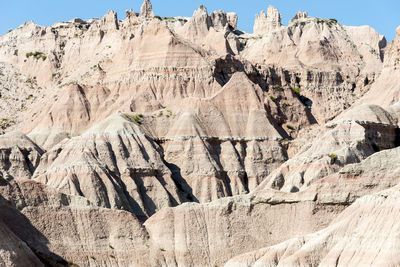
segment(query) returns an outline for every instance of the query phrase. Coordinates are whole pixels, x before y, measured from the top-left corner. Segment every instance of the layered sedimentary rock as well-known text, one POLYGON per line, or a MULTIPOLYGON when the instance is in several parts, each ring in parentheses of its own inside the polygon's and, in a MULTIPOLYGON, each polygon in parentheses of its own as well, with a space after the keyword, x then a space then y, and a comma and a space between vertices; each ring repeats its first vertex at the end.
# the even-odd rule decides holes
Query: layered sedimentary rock
MULTIPOLYGON (((230 258, 235 256, 242 251, 249 251, 253 246, 261 250, 232 259, 229 263, 233 266, 253 266, 266 250, 262 244, 274 245, 290 236, 299 236, 301 232, 309 232, 312 228, 324 231, 324 227, 328 227, 329 223, 334 224, 336 215, 350 205, 360 197, 396 186, 399 182, 399 165, 397 161, 400 150, 397 148, 380 152, 373 155, 360 163, 348 165, 338 173, 317 181, 305 191, 297 193, 280 193, 267 189, 260 189, 249 195, 219 200, 206 204, 185 204, 175 208, 164 209, 149 219, 145 224, 150 236, 152 246, 156 248, 163 247, 171 248, 157 256, 159 264, 172 265, 222 265, 230 258), (167 231, 159 225, 160 221, 171 226, 167 231)), ((359 248, 358 253, 369 253, 363 248, 359 248)), ((278 247, 284 252, 287 247, 283 245, 278 247)), ((352 214, 352 211, 345 210, 343 214, 352 214)), ((261 261, 260 266, 266 266, 266 262, 261 261)), ((319 255, 325 255, 322 249, 319 255)), ((346 215, 349 220, 354 217, 346 215)))
POLYGON ((100 207, 127 210, 143 218, 153 215, 159 209, 166 206, 174 206, 191 197, 190 193, 181 192, 171 177, 171 173, 162 160, 159 146, 141 131, 140 126, 128 115, 118 114, 108 118, 103 122, 91 128, 81 136, 65 140, 43 155, 40 166, 35 173, 34 179, 57 189, 61 192, 67 194, 83 196, 100 207))
POLYGON ((135 216, 130 212, 105 209, 100 208, 92 204, 86 198, 62 194, 47 186, 30 180, 22 180, 17 182, 13 181, 9 183, 2 181, 0 187, 0 212, 3 222, 1 230, 7 234, 1 239, 13 238, 6 246, 2 246, 1 258, 7 264, 40 266, 40 261, 47 265, 56 266, 62 266, 75 265, 82 266, 114 265, 127 266, 132 264, 136 266, 144 266, 148 265, 146 242, 148 238, 146 231, 135 216), (13 245, 19 247, 12 252, 11 258, 7 258, 7 248, 12 249, 13 245), (21 258, 15 259, 18 254, 21 258))
POLYGON ((400 67, 399 69, 400 61, 399 51, 400 47, 400 26, 396 30, 396 38, 391 42, 389 44, 385 51, 384 55, 385 59, 384 64, 381 75, 377 79, 370 81, 374 83, 373 84, 371 89, 363 98, 358 101, 358 104, 368 103, 386 106, 393 105, 399 101, 399 75, 400 67))
POLYGON ((375 219, 380 204, 387 217, 395 215, 396 189, 387 192, 388 204, 376 194, 357 201, 360 197, 397 186, 400 182, 398 174, 400 109, 397 85, 399 37, 387 46, 385 38, 368 26, 355 27, 342 25, 336 20, 310 17, 306 12, 298 12, 285 27, 279 12, 274 6, 257 16, 253 35, 237 30, 237 14, 223 11, 209 12, 201 5, 190 18, 155 16, 150 1, 145 0, 139 14, 128 9, 125 20, 119 20, 115 11, 109 11, 103 18, 86 20, 76 18, 47 27, 28 22, 0 37, 0 209, 2 220, 0 227, 5 239, 0 245, 0 262, 10 265, 148 266, 221 266, 229 261, 228 265, 314 265, 334 262, 343 265, 354 265, 358 259, 373 265, 395 265, 397 258, 391 254, 374 253, 362 259, 375 239, 382 251, 393 251, 397 240, 387 235, 398 226, 395 221, 375 219), (369 230, 365 238, 359 239, 355 232, 369 230), (382 229, 386 236, 377 236, 374 223, 382 229), (355 211, 373 215, 371 220, 355 211), (359 241, 361 246, 349 246, 359 241), (352 260, 347 253, 354 253, 352 260))
POLYGON ((8 133, 0 136, 0 173, 3 178, 7 180, 18 179, 27 179, 31 178, 34 172, 38 166, 40 159, 44 152, 42 149, 33 142, 26 136, 20 133, 8 133))
POLYGON ((394 233, 398 231, 399 225, 396 220, 399 215, 398 203, 400 198, 398 185, 394 188, 361 198, 343 212, 326 228, 318 232, 289 240, 280 244, 249 253, 241 255, 230 260, 225 266, 308 266, 312 265, 327 266, 394 266, 399 264, 398 247, 399 241, 398 236, 394 233))
POLYGON ((397 119, 381 107, 373 105, 363 105, 350 110, 340 116, 332 122, 326 125, 326 130, 321 133, 313 140, 312 144, 304 146, 302 150, 272 173, 263 183, 258 189, 266 187, 291 192, 296 192, 304 189, 310 186, 315 181, 338 171, 347 164, 356 163, 381 150, 393 148, 399 145, 397 119))

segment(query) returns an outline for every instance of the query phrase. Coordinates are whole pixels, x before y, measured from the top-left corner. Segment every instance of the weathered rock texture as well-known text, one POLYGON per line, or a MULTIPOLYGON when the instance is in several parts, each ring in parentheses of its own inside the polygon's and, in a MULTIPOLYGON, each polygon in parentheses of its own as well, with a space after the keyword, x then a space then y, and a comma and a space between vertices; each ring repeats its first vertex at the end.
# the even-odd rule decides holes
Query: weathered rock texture
POLYGON ((399 215, 399 189, 397 185, 395 188, 361 198, 343 212, 326 228, 316 233, 289 240, 283 243, 256 251, 238 256, 229 261, 225 266, 315 266, 395 266, 399 264, 398 248, 399 238, 395 233, 399 231, 399 225, 396 219, 399 215))
POLYGON ((281 21, 281 14, 280 14, 278 9, 272 6, 268 6, 267 14, 263 11, 259 14, 256 15, 256 18, 254 26, 254 34, 262 35, 267 34, 273 31, 278 29, 282 26, 281 21))
POLYGON ((0 233, 0 265, 13 266, 67 265, 92 266, 213 266, 217 265, 262 266, 351 265, 358 261, 370 265, 396 265, 397 236, 388 234, 397 231, 396 205, 399 180, 399 65, 400 27, 394 41, 388 44, 385 38, 369 26, 354 27, 342 25, 334 19, 315 18, 300 10, 285 27, 278 9, 271 7, 256 17, 253 35, 237 29, 238 16, 233 12, 209 11, 202 5, 189 17, 155 17, 150 0, 145 0, 139 14, 128 9, 124 21, 112 10, 100 19, 83 20, 78 18, 48 26, 41 26, 28 22, 0 37, 0 233), (376 246, 380 252, 369 253, 372 246, 376 246), (361 238, 356 234, 365 230, 367 235, 361 238))

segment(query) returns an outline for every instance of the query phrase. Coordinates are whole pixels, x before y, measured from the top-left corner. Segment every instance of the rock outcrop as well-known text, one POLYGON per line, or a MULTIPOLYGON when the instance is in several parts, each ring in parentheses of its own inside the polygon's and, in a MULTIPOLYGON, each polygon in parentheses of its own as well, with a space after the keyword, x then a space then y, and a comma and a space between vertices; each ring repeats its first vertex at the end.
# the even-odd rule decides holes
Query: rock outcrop
POLYGON ((0 136, 0 174, 5 180, 22 179, 27 179, 31 178, 34 172, 38 166, 40 159, 44 152, 42 149, 33 142, 26 136, 20 133, 8 133, 0 136))
POLYGON ((85 266, 105 265, 103 266, 116 265, 125 266, 129 265, 142 266, 149 266, 148 251, 146 244, 148 238, 147 233, 137 218, 130 212, 105 209, 100 208, 92 204, 83 197, 64 195, 49 187, 31 180, 22 180, 17 182, 13 181, 9 183, 1 182, 0 189, 0 212, 3 222, 0 226, 5 226, 0 228, 6 235, 2 237, 2 242, 11 241, 6 246, 2 246, 0 259, 5 261, 6 265, 14 266, 27 265, 41 266, 40 261, 44 263, 42 266, 72 265, 85 266), (9 257, 7 256, 7 248, 12 249, 13 245, 17 247, 9 257))
POLYGON ((398 263, 397 213, 400 161, 399 49, 400 27, 395 40, 387 44, 386 39, 369 26, 344 26, 336 20, 311 17, 305 12, 298 12, 285 27, 278 9, 271 7, 257 15, 252 35, 237 28, 238 15, 220 10, 210 12, 202 5, 189 17, 155 17, 150 0, 144 0, 140 14, 128 9, 125 20, 119 20, 116 12, 110 11, 102 18, 85 20, 77 18, 49 26, 41 26, 28 22, 0 37, 0 234, 0 265, 11 266, 242 266, 292 266, 325 265, 394 265, 398 263))
POLYGON ((144 17, 145 18, 153 18, 155 16, 152 8, 152 4, 151 4, 150 0, 144 0, 144 1, 141 7, 141 11, 140 16, 144 17))
POLYGON ((141 218, 147 218, 163 207, 177 205, 188 198, 193 199, 192 195, 188 192, 180 191, 171 176, 171 172, 163 163, 160 147, 144 134, 135 120, 135 115, 119 114, 110 117, 100 124, 96 125, 80 136, 65 140, 43 155, 40 166, 35 173, 33 179, 53 187, 64 194, 83 196, 100 207, 127 210, 141 218))
POLYGON ((399 238, 394 232, 398 231, 399 225, 396 219, 399 214, 398 204, 400 198, 398 185, 394 188, 358 199, 355 203, 343 212, 326 228, 313 234, 289 240, 280 244, 235 257, 225 264, 226 267, 241 266, 307 266, 311 265, 320 266, 394 266, 399 264, 398 248, 399 238))
POLYGON ((272 6, 269 6, 266 15, 264 11, 261 11, 261 13, 256 15, 256 18, 254 26, 254 34, 261 35, 267 34, 273 31, 278 29, 282 26, 281 19, 281 14, 280 14, 278 9, 272 6))

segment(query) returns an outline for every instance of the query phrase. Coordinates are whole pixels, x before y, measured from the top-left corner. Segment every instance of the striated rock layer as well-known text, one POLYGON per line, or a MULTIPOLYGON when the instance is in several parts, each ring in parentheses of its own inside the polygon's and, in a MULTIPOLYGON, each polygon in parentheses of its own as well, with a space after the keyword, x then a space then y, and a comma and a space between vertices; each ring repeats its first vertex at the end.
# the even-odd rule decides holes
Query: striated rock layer
POLYGON ((162 17, 155 14, 150 1, 145 0, 139 13, 128 9, 125 20, 119 20, 116 12, 110 11, 101 19, 84 20, 77 18, 47 27, 28 22, 0 37, 0 233, 0 265, 11 266, 216 266, 347 266, 364 265, 389 266, 398 264, 396 208, 399 182, 399 131, 400 107, 398 103, 399 28, 395 40, 388 44, 385 38, 369 26, 345 26, 335 20, 310 17, 307 12, 299 11, 285 27, 278 9, 271 7, 256 17, 253 35, 237 29, 238 16, 221 10, 209 12, 204 5, 195 10, 192 17, 162 17))

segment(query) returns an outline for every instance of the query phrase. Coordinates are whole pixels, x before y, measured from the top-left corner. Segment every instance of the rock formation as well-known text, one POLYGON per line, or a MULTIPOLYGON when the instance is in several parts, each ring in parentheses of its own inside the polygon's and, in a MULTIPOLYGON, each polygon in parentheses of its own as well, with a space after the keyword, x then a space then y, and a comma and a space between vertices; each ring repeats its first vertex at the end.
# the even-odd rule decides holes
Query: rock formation
POLYGON ((260 35, 264 35, 269 33, 280 28, 282 26, 281 19, 281 14, 280 14, 278 9, 272 6, 269 6, 266 15, 264 11, 261 11, 261 13, 256 15, 256 18, 254 26, 254 34, 260 35))
POLYGON ((238 29, 236 12, 209 11, 202 5, 189 17, 155 17, 150 0, 145 0, 139 14, 131 10, 126 11, 126 19, 120 21, 115 11, 109 11, 103 18, 84 20, 78 18, 48 26, 41 26, 28 22, 0 37, 0 234, 0 265, 11 266, 221 266, 300 266, 332 265, 355 266, 361 262, 366 265, 387 266, 398 264, 397 230, 400 142, 399 65, 400 27, 391 43, 369 26, 344 26, 334 19, 315 18, 300 10, 285 27, 277 8, 271 7, 257 15, 252 35, 238 29))
POLYGON ((150 0, 145 0, 142 5, 141 7, 141 11, 140 16, 144 17, 145 18, 153 18, 154 16, 154 14, 150 0))

